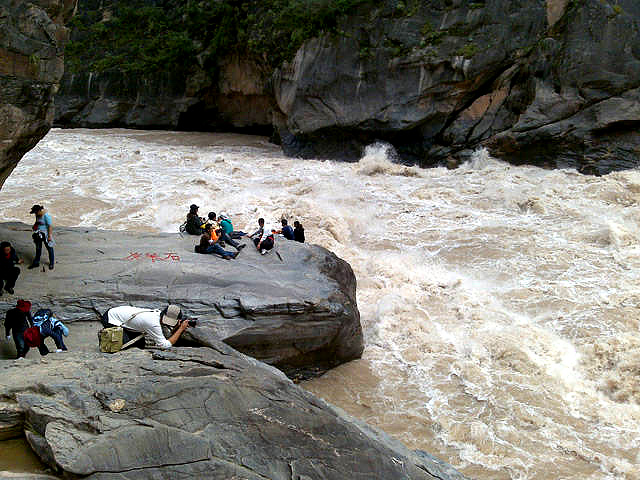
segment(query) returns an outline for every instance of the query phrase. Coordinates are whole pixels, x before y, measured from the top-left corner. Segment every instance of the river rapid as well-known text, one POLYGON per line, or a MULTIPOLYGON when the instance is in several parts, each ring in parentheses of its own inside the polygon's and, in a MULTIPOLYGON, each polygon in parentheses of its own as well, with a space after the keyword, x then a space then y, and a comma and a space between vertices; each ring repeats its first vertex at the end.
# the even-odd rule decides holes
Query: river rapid
POLYGON ((230 215, 237 230, 253 231, 259 215, 276 224, 281 217, 303 222, 308 241, 327 247, 352 265, 358 281, 357 295, 366 342, 364 356, 302 386, 395 437, 414 449, 423 449, 451 463, 468 476, 479 479, 640 479, 640 229, 640 170, 630 170, 599 177, 583 176, 572 170, 551 170, 506 164, 479 150, 470 162, 455 170, 436 168, 426 170, 394 164, 393 152, 384 145, 371 145, 357 164, 287 158, 264 138, 239 135, 121 130, 53 130, 21 161, 0 192, 2 220, 33 221, 28 212, 33 203, 44 203, 57 225, 176 232, 191 203, 199 204, 201 216, 212 210, 230 215))

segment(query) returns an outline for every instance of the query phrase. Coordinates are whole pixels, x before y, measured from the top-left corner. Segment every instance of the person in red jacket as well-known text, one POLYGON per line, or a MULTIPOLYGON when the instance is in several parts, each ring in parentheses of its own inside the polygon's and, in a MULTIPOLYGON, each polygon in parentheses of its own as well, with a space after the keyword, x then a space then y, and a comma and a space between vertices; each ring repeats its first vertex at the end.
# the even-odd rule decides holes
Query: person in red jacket
MULTIPOLYGON (((17 354, 17 358, 24 358, 31 348, 25 343, 24 334, 27 329, 33 325, 31 314, 31 302, 19 299, 16 307, 7 311, 5 322, 6 336, 7 340, 11 340, 12 336, 16 347, 17 354)), ((44 342, 37 346, 42 356, 47 355, 49 351, 44 342)))

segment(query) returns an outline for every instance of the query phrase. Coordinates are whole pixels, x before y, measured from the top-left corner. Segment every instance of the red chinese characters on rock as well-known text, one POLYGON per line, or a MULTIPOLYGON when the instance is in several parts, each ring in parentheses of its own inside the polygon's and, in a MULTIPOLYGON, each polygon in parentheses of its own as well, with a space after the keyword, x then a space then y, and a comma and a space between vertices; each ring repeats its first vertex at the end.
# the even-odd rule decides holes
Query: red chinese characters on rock
POLYGON ((123 259, 130 261, 134 261, 142 259, 147 258, 151 259, 151 262, 154 263, 157 261, 180 261, 180 257, 177 253, 173 252, 167 252, 163 254, 151 253, 130 252, 130 254, 123 259))

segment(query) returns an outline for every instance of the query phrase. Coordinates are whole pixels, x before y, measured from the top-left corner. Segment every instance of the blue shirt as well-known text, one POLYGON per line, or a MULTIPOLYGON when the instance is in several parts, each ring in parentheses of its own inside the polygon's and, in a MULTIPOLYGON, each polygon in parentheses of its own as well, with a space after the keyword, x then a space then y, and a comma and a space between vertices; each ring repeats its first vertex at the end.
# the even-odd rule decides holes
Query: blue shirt
POLYGON ((37 231, 41 231, 45 233, 46 234, 48 234, 48 227, 52 225, 52 220, 49 214, 50 213, 45 213, 42 217, 36 218, 37 231))
POLYGON ((294 240, 294 232, 291 226, 287 225, 283 227, 282 228, 282 235, 286 238, 290 240, 294 240))

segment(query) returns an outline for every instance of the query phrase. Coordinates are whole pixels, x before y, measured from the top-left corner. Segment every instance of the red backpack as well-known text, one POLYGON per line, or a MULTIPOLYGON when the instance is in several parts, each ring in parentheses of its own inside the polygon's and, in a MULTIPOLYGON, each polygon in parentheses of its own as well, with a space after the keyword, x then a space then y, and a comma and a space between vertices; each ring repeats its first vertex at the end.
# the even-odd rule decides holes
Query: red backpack
POLYGON ((24 338, 25 344, 29 347, 37 347, 42 344, 43 339, 41 335, 38 327, 31 327, 24 331, 24 338))

